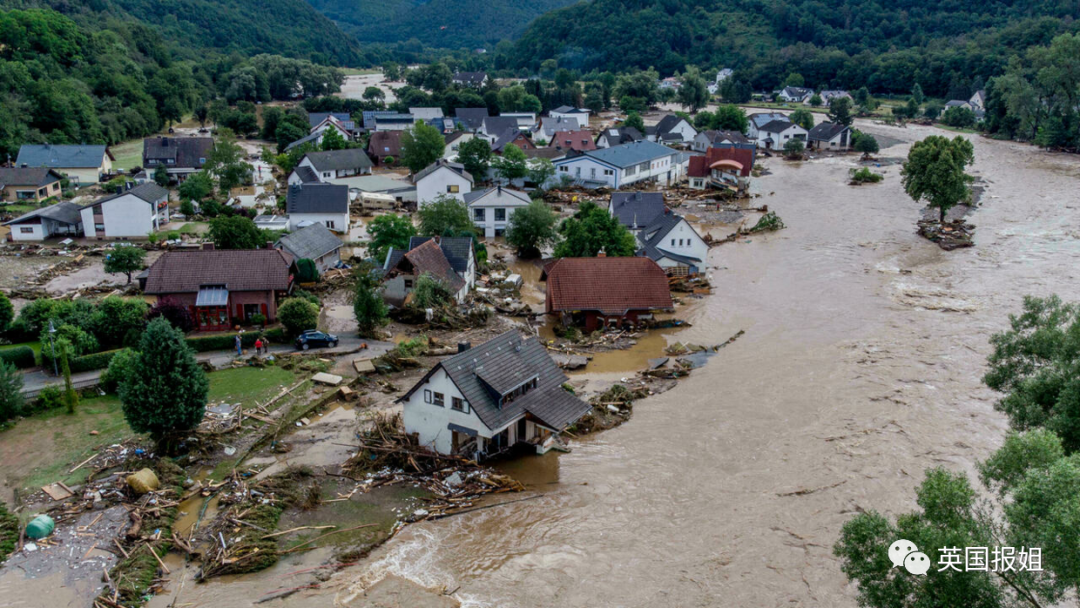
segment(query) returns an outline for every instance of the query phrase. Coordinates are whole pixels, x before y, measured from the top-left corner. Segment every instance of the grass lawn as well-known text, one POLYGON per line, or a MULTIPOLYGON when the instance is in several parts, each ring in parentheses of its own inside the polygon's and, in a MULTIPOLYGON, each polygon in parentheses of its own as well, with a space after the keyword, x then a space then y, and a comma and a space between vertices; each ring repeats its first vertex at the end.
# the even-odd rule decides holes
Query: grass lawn
POLYGON ((0 205, 0 212, 10 213, 17 216, 39 209, 40 205, 37 203, 15 203, 0 205))
POLYGON ((124 142, 110 147, 110 151, 114 157, 113 168, 127 170, 136 166, 141 166, 142 162, 143 140, 141 138, 124 142))
POLYGON ((209 399, 210 403, 241 403, 245 409, 253 408, 257 403, 264 403, 281 391, 283 387, 291 386, 296 381, 293 372, 274 366, 264 368, 246 367, 222 370, 209 375, 211 381, 209 399))
POLYGON ((343 74, 348 75, 362 75, 379 73, 381 70, 373 68, 338 68, 343 74))
POLYGON ((181 226, 178 231, 182 234, 195 235, 204 233, 209 230, 209 224, 206 222, 188 222, 181 226))
POLYGON ((40 365, 41 357, 41 345, 40 341, 34 341, 32 342, 28 342, 16 344, 4 345, 0 345, 0 351, 12 349, 21 346, 28 346, 34 351, 35 359, 40 365))

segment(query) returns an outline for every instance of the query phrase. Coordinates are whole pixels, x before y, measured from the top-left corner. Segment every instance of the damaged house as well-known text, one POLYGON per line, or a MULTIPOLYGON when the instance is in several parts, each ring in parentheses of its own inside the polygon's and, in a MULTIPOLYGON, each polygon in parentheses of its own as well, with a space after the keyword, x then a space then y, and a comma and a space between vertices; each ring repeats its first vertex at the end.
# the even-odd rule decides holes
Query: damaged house
POLYGON ((561 387, 568 380, 536 338, 524 338, 515 330, 511 330, 471 349, 467 343, 459 346, 459 353, 438 363, 397 402, 403 403, 403 419, 406 432, 418 436, 419 443, 445 454, 461 454, 470 457, 491 457, 520 444, 534 446, 537 453, 543 453, 558 445, 558 434, 590 411, 590 406, 561 387))
POLYGON ((434 239, 428 239, 407 251, 391 248, 383 265, 384 278, 382 295, 384 300, 390 305, 401 308, 409 304, 409 296, 415 288, 418 279, 426 274, 439 281, 453 293, 456 303, 463 303, 471 285, 468 281, 455 271, 442 248, 434 239))
POLYGON ((669 290, 669 280, 663 268, 647 257, 601 257, 591 258, 563 258, 555 260, 546 265, 540 279, 547 282, 545 309, 547 314, 558 315, 561 324, 583 327, 587 333, 598 329, 631 327, 654 319, 657 312, 670 312, 675 308, 669 290))
POLYGON ((701 273, 707 268, 708 244, 685 218, 665 206, 662 193, 656 192, 617 192, 612 194, 608 212, 637 237, 639 247, 637 254, 648 258, 655 262, 670 276, 683 276, 701 273))

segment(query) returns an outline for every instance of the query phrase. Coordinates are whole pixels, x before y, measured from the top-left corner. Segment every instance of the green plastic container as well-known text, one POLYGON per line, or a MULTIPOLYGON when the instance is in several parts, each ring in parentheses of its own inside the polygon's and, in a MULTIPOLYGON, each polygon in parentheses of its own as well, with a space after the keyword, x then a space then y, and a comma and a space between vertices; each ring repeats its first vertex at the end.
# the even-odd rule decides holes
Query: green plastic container
POLYGON ((50 535, 55 530, 55 523, 53 519, 46 515, 38 515, 26 525, 26 536, 31 539, 35 540, 44 538, 50 535))

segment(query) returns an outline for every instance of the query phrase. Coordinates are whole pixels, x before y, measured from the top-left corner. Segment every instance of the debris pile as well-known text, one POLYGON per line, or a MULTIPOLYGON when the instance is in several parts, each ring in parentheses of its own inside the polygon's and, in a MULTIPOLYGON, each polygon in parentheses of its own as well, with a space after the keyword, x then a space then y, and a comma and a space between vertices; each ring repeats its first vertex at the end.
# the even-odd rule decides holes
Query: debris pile
POLYGON ((918 234, 940 246, 943 250, 950 251, 960 248, 970 247, 974 245, 973 238, 975 226, 962 220, 956 220, 943 224, 936 220, 923 219, 918 222, 918 234))

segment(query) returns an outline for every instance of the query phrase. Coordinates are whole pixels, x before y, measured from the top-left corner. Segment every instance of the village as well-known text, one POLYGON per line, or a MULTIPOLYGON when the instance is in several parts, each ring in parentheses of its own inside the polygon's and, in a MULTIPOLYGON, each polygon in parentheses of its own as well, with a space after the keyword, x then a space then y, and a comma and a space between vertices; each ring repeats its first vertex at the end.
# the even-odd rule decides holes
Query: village
MULTIPOLYGON (((665 103, 641 113, 562 106, 543 112, 489 112, 487 108, 409 107, 409 111, 307 112, 297 103, 258 107, 261 120, 304 119, 307 133, 290 142, 240 137, 213 123, 186 124, 141 141, 141 155, 119 169, 114 151, 103 145, 25 144, 7 168, 2 166, 0 309, 9 309, 0 356, 15 389, 0 446, 4 466, 0 497, 14 508, 0 527, 19 528, 0 578, 32 574, 41 592, 62 585, 68 604, 89 606, 184 605, 184 586, 226 575, 256 572, 284 561, 305 572, 300 582, 260 590, 259 601, 275 601, 318 585, 335 569, 362 559, 409 524, 446 518, 534 495, 513 473, 572 450, 577 442, 630 420, 636 402, 671 389, 744 333, 739 331, 692 343, 680 337, 692 313, 714 297, 713 276, 726 248, 750 247, 783 234, 784 221, 773 207, 771 172, 780 164, 843 163, 852 177, 837 189, 876 183, 902 160, 878 154, 898 141, 867 117, 857 130, 851 94, 788 86, 743 113, 745 127, 702 128, 715 104, 684 113, 665 103), (196 413, 163 413, 167 401, 196 413)), ((919 225, 945 248, 970 245, 970 227, 958 212, 919 225)), ((364 97, 393 96, 394 83, 362 75, 364 97)), ((484 73, 454 73, 457 88, 490 86, 484 73)), ((982 112, 978 93, 965 107, 982 112)))

